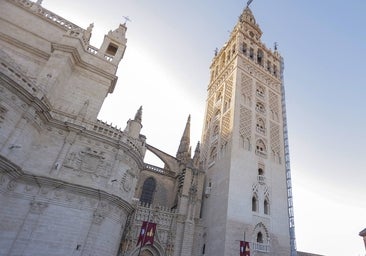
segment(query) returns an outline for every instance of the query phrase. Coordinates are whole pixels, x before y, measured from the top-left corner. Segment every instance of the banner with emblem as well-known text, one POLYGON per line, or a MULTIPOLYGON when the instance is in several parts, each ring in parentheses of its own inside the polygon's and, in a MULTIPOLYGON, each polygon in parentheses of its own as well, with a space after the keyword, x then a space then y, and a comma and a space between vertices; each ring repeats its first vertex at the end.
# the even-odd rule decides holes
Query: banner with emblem
POLYGON ((240 256, 250 256, 250 251, 249 242, 244 241, 240 241, 240 256))
POLYGON ((140 231, 137 243, 137 247, 140 243, 142 247, 143 246, 148 243, 150 243, 152 246, 154 242, 154 238, 156 230, 156 223, 149 222, 145 221, 143 221, 140 231))

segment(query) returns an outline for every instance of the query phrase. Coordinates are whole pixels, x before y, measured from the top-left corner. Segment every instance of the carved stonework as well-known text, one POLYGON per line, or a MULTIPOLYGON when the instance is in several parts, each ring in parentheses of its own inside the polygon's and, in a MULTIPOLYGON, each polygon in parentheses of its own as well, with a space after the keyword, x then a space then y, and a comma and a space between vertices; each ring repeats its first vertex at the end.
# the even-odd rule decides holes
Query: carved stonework
POLYGON ((5 184, 6 180, 5 174, 4 173, 0 173, 0 185, 1 185, 5 184))
POLYGON ((48 203, 43 202, 39 202, 33 201, 30 203, 30 212, 36 214, 41 214, 45 211, 43 210, 48 207, 48 203))
POLYGON ((95 211, 94 210, 93 217, 93 223, 99 225, 101 224, 107 215, 111 210, 111 208, 108 203, 104 202, 100 202, 100 203, 95 211))
POLYGON ((77 176, 81 177, 87 175, 94 180, 100 177, 109 178, 111 174, 111 163, 107 162, 105 156, 105 152, 101 151, 93 150, 91 148, 87 148, 87 149, 78 153, 72 152, 67 156, 65 160, 63 165, 68 168, 72 168, 77 176))
POLYGON ((10 180, 7 186, 7 189, 10 191, 14 191, 17 185, 17 182, 15 180, 11 180, 11 182, 10 180))
POLYGON ((0 124, 4 122, 3 121, 5 120, 5 115, 8 110, 4 107, 5 106, 0 105, 0 124))
POLYGON ((131 169, 127 169, 122 178, 121 183, 120 189, 125 191, 128 192, 131 190, 133 182, 136 177, 136 176, 132 170, 131 169))

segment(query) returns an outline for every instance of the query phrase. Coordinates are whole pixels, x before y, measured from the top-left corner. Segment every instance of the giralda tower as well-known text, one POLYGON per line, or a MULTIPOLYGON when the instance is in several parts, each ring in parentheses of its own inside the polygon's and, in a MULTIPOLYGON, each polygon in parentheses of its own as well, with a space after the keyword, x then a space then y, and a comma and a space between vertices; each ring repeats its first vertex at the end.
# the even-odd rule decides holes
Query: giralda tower
POLYGON ((248 5, 242 13, 227 42, 222 48, 216 52, 210 68, 210 77, 202 137, 202 158, 206 174, 205 191, 202 215, 207 228, 203 236, 204 240, 203 254, 213 256, 239 256, 239 241, 244 240, 250 242, 251 255, 269 255, 273 256, 296 255, 292 202, 291 181, 289 162, 286 117, 283 82, 283 61, 275 46, 274 52, 261 42, 262 33, 248 5))

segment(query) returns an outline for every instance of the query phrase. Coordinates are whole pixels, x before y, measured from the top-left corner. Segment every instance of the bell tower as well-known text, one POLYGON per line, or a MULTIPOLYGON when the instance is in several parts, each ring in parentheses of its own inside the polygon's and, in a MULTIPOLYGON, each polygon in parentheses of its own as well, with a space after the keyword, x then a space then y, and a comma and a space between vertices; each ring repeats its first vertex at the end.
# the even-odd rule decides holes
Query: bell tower
POLYGON ((205 254, 218 256, 224 255, 229 256, 239 255, 239 241, 244 240, 250 243, 250 251, 256 255, 296 255, 293 235, 290 235, 293 224, 290 171, 287 167, 288 161, 287 133, 282 75, 283 67, 282 58, 276 48, 272 51, 261 42, 262 31, 248 5, 241 15, 228 40, 221 49, 216 51, 210 69, 210 80, 207 91, 206 109, 202 137, 201 156, 206 173, 205 192, 202 213, 207 228, 204 242, 205 254))

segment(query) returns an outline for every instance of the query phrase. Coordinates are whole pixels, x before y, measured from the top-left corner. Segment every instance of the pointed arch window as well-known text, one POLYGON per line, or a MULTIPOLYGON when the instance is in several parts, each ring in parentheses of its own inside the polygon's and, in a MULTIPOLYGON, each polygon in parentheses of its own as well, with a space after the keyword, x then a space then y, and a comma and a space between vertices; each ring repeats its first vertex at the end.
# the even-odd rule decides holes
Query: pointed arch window
POLYGON ((261 156, 265 156, 267 155, 267 151, 266 146, 263 140, 262 139, 258 139, 260 140, 257 140, 256 145, 256 153, 261 156))
POLYGON ((256 95, 262 98, 265 96, 265 88, 263 86, 259 85, 258 85, 256 89, 256 95))
POLYGON ((252 48, 250 48, 249 53, 249 57, 252 59, 254 59, 254 49, 252 48))
POLYGON ((257 102, 256 105, 256 110, 261 113, 265 113, 265 108, 263 103, 261 102, 257 102))
POLYGON ((269 207, 270 205, 269 206, 269 201, 267 197, 264 201, 264 214, 269 215, 270 211, 269 207))
POLYGON ((140 202, 146 203, 148 204, 152 204, 153 198, 154 193, 156 188, 156 182, 154 178, 150 177, 149 176, 144 182, 140 198, 140 202))
POLYGON ((265 121, 261 118, 258 118, 257 121, 256 128, 257 132, 262 133, 260 134, 265 134, 265 129, 266 129, 265 125, 265 121))
POLYGON ((257 62, 259 65, 263 65, 263 57, 264 55, 262 50, 258 49, 257 56, 257 62))
POLYGON ((252 211, 254 212, 258 212, 258 199, 256 195, 253 195, 252 200, 252 211))
POLYGON ((242 51, 244 55, 247 55, 247 45, 248 44, 244 43, 242 45, 242 51))
POLYGON ((263 234, 260 232, 258 232, 257 235, 257 243, 263 243, 263 234))

